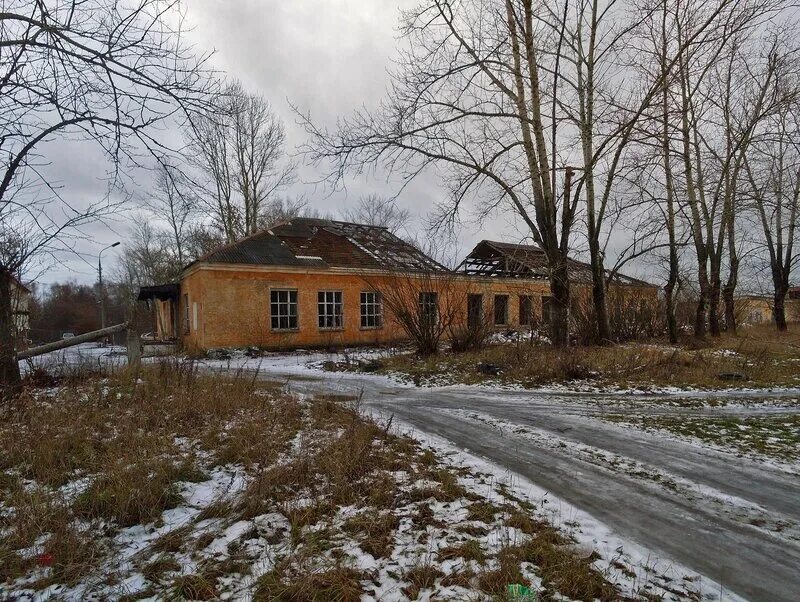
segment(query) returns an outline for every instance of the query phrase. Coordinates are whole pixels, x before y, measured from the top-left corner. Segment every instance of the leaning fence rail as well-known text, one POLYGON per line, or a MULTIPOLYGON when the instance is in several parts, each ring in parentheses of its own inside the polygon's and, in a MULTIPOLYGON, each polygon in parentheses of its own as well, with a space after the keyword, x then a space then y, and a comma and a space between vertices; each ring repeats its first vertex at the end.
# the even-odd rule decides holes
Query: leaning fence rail
MULTIPOLYGON (((86 333, 69 338, 41 345, 17 352, 16 356, 18 360, 23 360, 35 357, 44 354, 60 350, 84 343, 91 342, 129 329, 129 322, 123 323, 86 333)), ((134 340, 138 342, 138 334, 133 337, 129 336, 128 339, 129 353, 134 340)))

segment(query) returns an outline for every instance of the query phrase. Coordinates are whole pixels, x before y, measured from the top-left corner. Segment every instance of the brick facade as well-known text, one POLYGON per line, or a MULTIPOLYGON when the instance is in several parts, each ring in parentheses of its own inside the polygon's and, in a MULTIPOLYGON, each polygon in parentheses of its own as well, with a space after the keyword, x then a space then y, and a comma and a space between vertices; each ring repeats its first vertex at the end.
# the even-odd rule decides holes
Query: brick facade
MULTIPOLYGON (((499 329, 520 329, 520 298, 525 297, 527 310, 535 322, 545 322, 549 292, 547 261, 539 247, 482 241, 457 271, 451 271, 384 227, 312 218, 295 218, 215 250, 185 267, 178 282, 142 287, 139 300, 154 301, 156 330, 159 339, 178 339, 187 351, 200 351, 213 348, 255 346, 274 349, 382 344, 403 340, 407 336, 391 309, 420 318, 416 313, 422 305, 421 293, 436 293, 436 305, 440 320, 435 324, 459 327, 480 307, 484 324, 494 324, 499 329), (362 318, 361 295, 374 290, 384 295, 382 324, 377 328, 362 318), (506 298, 495 303, 499 294, 506 298)), ((590 297, 591 271, 586 264, 570 260, 573 298, 585 301, 590 297)), ((656 303, 658 288, 642 281, 616 274, 614 286, 656 303)))
MULTIPOLYGON (((361 328, 361 292, 396 286, 399 280, 408 285, 414 276, 393 275, 389 273, 362 273, 341 269, 313 271, 275 267, 207 266, 197 265, 187 272, 181 282, 174 322, 171 318, 170 300, 155 304, 160 337, 177 336, 188 351, 199 351, 213 348, 254 346, 275 349, 381 344, 404 340, 406 336, 384 303, 382 328, 361 328), (296 330, 275 330, 271 326, 270 293, 273 289, 297 291, 298 313, 298 326, 296 330), (319 291, 342 291, 343 321, 342 328, 334 330, 319 328, 317 297, 319 291)), ((484 312, 492 312, 495 295, 508 295, 508 324, 497 328, 519 328, 519 296, 531 296, 534 316, 541 316, 542 298, 548 296, 548 283, 496 278, 482 279, 455 275, 436 283, 436 277, 432 278, 419 288, 431 288, 438 292, 446 286, 450 294, 463 298, 463 311, 459 312, 466 321, 467 294, 483 294, 484 312)))
MULTIPOLYGON (((275 267, 207 266, 197 265, 181 281, 178 302, 160 301, 155 305, 160 338, 178 338, 187 351, 201 351, 214 348, 256 346, 269 349, 282 349, 381 344, 404 341, 407 337, 384 302, 382 328, 361 328, 361 293, 413 282, 413 276, 393 275, 389 273, 358 273, 346 270, 309 271, 275 267), (271 323, 270 290, 297 290, 298 327, 291 330, 273 329, 271 323), (318 295, 319 291, 341 291, 343 306, 343 323, 340 329, 320 329, 318 321, 318 295)), ((507 324, 497 326, 497 330, 520 329, 520 296, 531 297, 534 319, 542 318, 542 300, 550 295, 548 282, 503 278, 479 278, 456 275, 441 279, 438 286, 434 277, 419 285, 420 292, 430 289, 441 294, 444 287, 460 307, 455 310, 460 324, 466 322, 468 294, 482 295, 484 313, 492 320, 495 295, 508 295, 507 324)), ((644 296, 656 302, 657 288, 629 287, 632 294, 644 296)), ((589 296, 589 287, 575 286, 574 296, 589 296)))

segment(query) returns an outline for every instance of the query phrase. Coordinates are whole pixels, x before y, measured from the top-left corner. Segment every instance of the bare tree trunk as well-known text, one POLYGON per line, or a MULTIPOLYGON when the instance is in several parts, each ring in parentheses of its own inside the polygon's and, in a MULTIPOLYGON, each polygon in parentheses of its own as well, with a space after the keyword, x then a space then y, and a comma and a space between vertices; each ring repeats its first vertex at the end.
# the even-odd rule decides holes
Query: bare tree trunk
POLYGON ((725 308, 725 323, 727 331, 733 334, 737 333, 736 315, 735 308, 735 292, 738 281, 738 276, 739 258, 735 251, 735 246, 731 244, 729 254, 729 275, 726 283, 722 290, 722 295, 725 308))
POLYGON ((605 345, 611 342, 612 336, 608 314, 606 298, 605 271, 599 246, 599 241, 590 236, 590 245, 592 277, 592 289, 593 305, 597 327, 598 344, 605 345))
MULTIPOLYGON (((678 278, 677 269, 677 264, 674 268, 672 258, 670 256, 670 267, 668 279, 665 288, 665 306, 666 316, 669 340, 673 344, 678 343, 678 326, 675 308, 675 298, 674 293, 677 283, 678 278)), ((670 255, 672 255, 672 249, 670 249, 670 255)))
POLYGON ((720 267, 719 262, 712 257, 711 264, 711 269, 710 284, 708 300, 709 331, 712 337, 720 337, 721 331, 719 313, 721 290, 721 284, 720 267))
MULTIPOLYGON (((592 296, 597 332, 597 343, 602 345, 610 342, 611 336, 606 299, 606 280, 600 241, 600 233, 605 202, 603 199, 599 211, 596 203, 594 163, 593 155, 594 147, 593 129, 595 125, 594 103, 595 99, 595 53, 598 31, 598 4, 596 0, 591 3, 590 31, 587 56, 578 62, 577 76, 579 95, 581 141, 582 145, 584 166, 584 181, 586 201, 588 237, 592 278, 592 296), (585 60, 585 79, 583 65, 585 60)), ((607 176, 613 178, 613 173, 607 176)))
POLYGON ((664 0, 661 25, 662 45, 660 63, 662 81, 661 110, 661 135, 662 157, 664 165, 666 202, 667 207, 666 218, 666 225, 668 237, 669 265, 668 276, 665 288, 665 308, 669 339, 672 344, 678 343, 678 327, 675 309, 675 289, 678 283, 679 273, 679 267, 676 232, 675 192, 672 166, 670 158, 670 138, 669 129, 670 125, 669 100, 668 59, 667 4, 664 0))
MULTIPOLYGON (((703 338, 706 333, 706 322, 709 296, 709 292, 707 283, 707 277, 704 279, 701 275, 700 280, 700 295, 697 303, 694 328, 694 336, 697 338, 703 338)), ((706 271, 704 267, 703 269, 704 273, 706 271)))
POLYGON ((676 221, 673 177, 670 160, 667 103, 667 89, 665 88, 663 96, 663 129, 662 136, 663 156, 665 172, 667 210, 666 223, 668 235, 669 267, 667 281, 665 287, 666 318, 670 342, 674 344, 678 342, 678 326, 676 317, 674 292, 678 283, 679 273, 679 264, 676 231, 676 221))
POLYGON ((780 332, 785 332, 788 330, 785 311, 785 298, 789 289, 781 283, 775 285, 774 296, 773 312, 777 330, 780 332))
POLYGON ((11 274, 4 270, 0 270, 0 399, 11 397, 19 392, 21 384, 21 377, 18 363, 15 356, 15 329, 12 305, 12 281, 11 274))
POLYGON ((553 270, 552 269, 550 280, 552 303, 550 317, 550 329, 551 343, 557 347, 563 347, 567 345, 569 340, 569 317, 570 295, 570 285, 568 275, 567 262, 563 262, 553 270))

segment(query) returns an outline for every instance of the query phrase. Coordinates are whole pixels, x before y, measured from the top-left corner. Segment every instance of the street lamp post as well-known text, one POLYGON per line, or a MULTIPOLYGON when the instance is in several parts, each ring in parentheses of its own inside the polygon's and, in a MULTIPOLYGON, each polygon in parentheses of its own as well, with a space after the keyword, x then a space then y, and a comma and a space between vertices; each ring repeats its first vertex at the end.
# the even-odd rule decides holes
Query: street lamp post
POLYGON ((102 253, 107 250, 118 246, 121 243, 118 241, 100 250, 98 257, 98 268, 99 286, 100 308, 100 313, 101 329, 105 329, 106 325, 105 300, 104 292, 102 272, 102 262, 101 264, 102 253))

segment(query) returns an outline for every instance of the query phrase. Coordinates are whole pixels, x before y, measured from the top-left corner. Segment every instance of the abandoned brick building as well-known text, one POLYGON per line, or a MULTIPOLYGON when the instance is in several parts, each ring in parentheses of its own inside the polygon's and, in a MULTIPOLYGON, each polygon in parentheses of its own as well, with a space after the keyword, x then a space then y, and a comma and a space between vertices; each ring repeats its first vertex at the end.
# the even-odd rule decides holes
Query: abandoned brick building
MULTIPOLYGON (((310 218, 297 218, 214 251, 186 266, 177 282, 141 288, 139 299, 153 304, 158 339, 177 341, 188 350, 246 346, 287 349, 291 348, 385 343, 403 340, 406 335, 384 302, 384 295, 401 287, 417 286, 419 303, 436 311, 445 287, 448 295, 463 300, 463 308, 457 309, 464 321, 480 312, 502 329, 527 327, 546 316, 549 300, 549 286, 544 255, 537 247, 486 241, 479 243, 454 272, 382 227, 310 218)), ((615 285, 643 298, 656 299, 658 287, 629 277, 616 276, 615 285)), ((572 262, 569 271, 577 289, 587 295, 591 277, 587 264, 572 262)))

